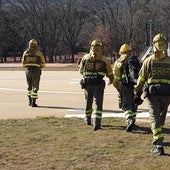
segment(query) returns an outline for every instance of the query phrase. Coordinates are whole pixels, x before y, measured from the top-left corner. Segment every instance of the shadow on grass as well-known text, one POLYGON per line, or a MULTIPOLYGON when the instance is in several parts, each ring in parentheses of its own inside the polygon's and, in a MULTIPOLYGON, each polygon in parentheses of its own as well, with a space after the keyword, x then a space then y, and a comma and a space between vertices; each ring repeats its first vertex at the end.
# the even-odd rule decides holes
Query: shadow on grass
POLYGON ((163 128, 163 133, 168 134, 170 134, 170 129, 168 128, 163 128))
POLYGON ((132 133, 145 134, 151 134, 152 133, 150 128, 148 127, 141 126, 135 125, 133 130, 132 133))
POLYGON ((164 146, 166 146, 170 147, 170 142, 164 142, 164 146))
MULTIPOLYGON (((133 130, 131 130, 133 131, 129 133, 147 134, 151 134, 152 133, 150 128, 146 127, 142 127, 135 125, 133 130)), ((126 128, 126 126, 120 126, 106 125, 102 125, 104 131, 105 130, 125 130, 126 128)))
POLYGON ((124 126, 120 126, 106 125, 102 125, 102 129, 105 130, 125 130, 127 128, 124 126))

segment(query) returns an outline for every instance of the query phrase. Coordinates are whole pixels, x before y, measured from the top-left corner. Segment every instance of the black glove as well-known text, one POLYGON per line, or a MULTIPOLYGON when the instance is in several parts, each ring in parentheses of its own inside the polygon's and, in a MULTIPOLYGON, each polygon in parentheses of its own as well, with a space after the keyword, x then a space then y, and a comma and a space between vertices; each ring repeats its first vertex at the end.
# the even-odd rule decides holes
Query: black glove
POLYGON ((141 93, 136 93, 134 97, 134 102, 136 105, 140 105, 144 102, 143 101, 141 98, 141 93))

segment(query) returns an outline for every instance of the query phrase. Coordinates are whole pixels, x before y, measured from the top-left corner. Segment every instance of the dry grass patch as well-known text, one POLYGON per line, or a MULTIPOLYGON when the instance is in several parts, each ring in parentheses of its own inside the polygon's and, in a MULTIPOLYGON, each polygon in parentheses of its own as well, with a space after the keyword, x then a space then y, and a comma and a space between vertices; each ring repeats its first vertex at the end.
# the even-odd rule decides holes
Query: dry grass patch
POLYGON ((32 170, 42 170, 46 169, 51 170, 63 170, 67 169, 72 170, 93 170, 132 169, 142 170, 145 169, 151 170, 158 169, 163 170, 169 169, 170 164, 169 160, 170 148, 169 136, 170 120, 167 118, 166 128, 164 129, 165 137, 165 151, 168 155, 158 157, 150 155, 149 151, 152 149, 152 136, 149 123, 143 122, 139 122, 132 134, 125 132, 125 124, 124 119, 116 118, 103 118, 102 123, 102 130, 96 131, 94 133, 92 126, 85 126, 83 120, 74 118, 70 119, 50 117, 41 117, 43 118, 18 120, 0 120, 0 169, 5 170, 23 170, 27 169, 32 170))

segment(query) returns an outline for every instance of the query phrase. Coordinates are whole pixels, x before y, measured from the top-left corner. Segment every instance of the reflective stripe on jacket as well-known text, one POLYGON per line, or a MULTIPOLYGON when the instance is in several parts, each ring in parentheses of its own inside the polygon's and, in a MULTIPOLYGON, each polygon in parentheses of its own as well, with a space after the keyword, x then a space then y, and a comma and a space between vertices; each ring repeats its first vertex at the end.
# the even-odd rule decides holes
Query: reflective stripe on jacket
POLYGON ((22 57, 22 61, 23 67, 38 67, 42 68, 45 67, 45 60, 43 54, 38 50, 34 53, 30 53, 27 51, 24 52, 22 57))
POLYGON ((109 77, 114 75, 113 74, 111 66, 109 62, 106 57, 103 56, 103 57, 99 59, 95 59, 90 56, 90 54, 85 54, 87 55, 83 56, 82 60, 79 66, 79 71, 84 77, 91 76, 97 76, 95 75, 103 77, 105 76, 109 77))
POLYGON ((139 73, 139 76, 137 86, 142 86, 146 82, 148 84, 170 84, 170 57, 167 57, 163 59, 159 60, 156 58, 155 58, 154 54, 153 54, 145 60, 139 73))

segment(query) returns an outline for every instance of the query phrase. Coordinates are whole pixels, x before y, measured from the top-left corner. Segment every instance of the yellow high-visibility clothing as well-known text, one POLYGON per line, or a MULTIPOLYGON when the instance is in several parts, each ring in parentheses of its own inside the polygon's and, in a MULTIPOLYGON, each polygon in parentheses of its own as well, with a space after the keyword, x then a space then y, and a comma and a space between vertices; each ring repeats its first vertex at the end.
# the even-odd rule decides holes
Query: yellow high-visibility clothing
POLYGON ((121 81, 124 77, 125 75, 121 73, 121 69, 123 64, 127 62, 130 56, 128 54, 124 54, 120 56, 121 57, 117 59, 114 64, 113 69, 113 73, 114 77, 113 84, 115 88, 119 91, 120 89, 120 85, 121 81))
POLYGON ((38 50, 33 53, 32 53, 27 50, 23 53, 22 60, 23 67, 37 67, 44 68, 45 66, 45 60, 43 55, 42 52, 41 52, 38 50))
POLYGON ((164 84, 169 84, 170 86, 170 57, 166 57, 162 59, 160 59, 156 58, 154 54, 153 54, 144 61, 141 69, 139 73, 139 76, 136 87, 136 91, 142 91, 142 86, 143 88, 144 83, 151 84, 159 84, 163 83, 164 84))
POLYGON ((109 62, 105 56, 101 56, 101 58, 92 58, 90 54, 85 54, 87 55, 84 55, 81 62, 79 66, 79 71, 84 77, 89 76, 93 76, 91 75, 95 76, 94 75, 103 77, 106 76, 110 79, 111 79, 112 82, 113 78, 113 74, 111 66, 109 62))

